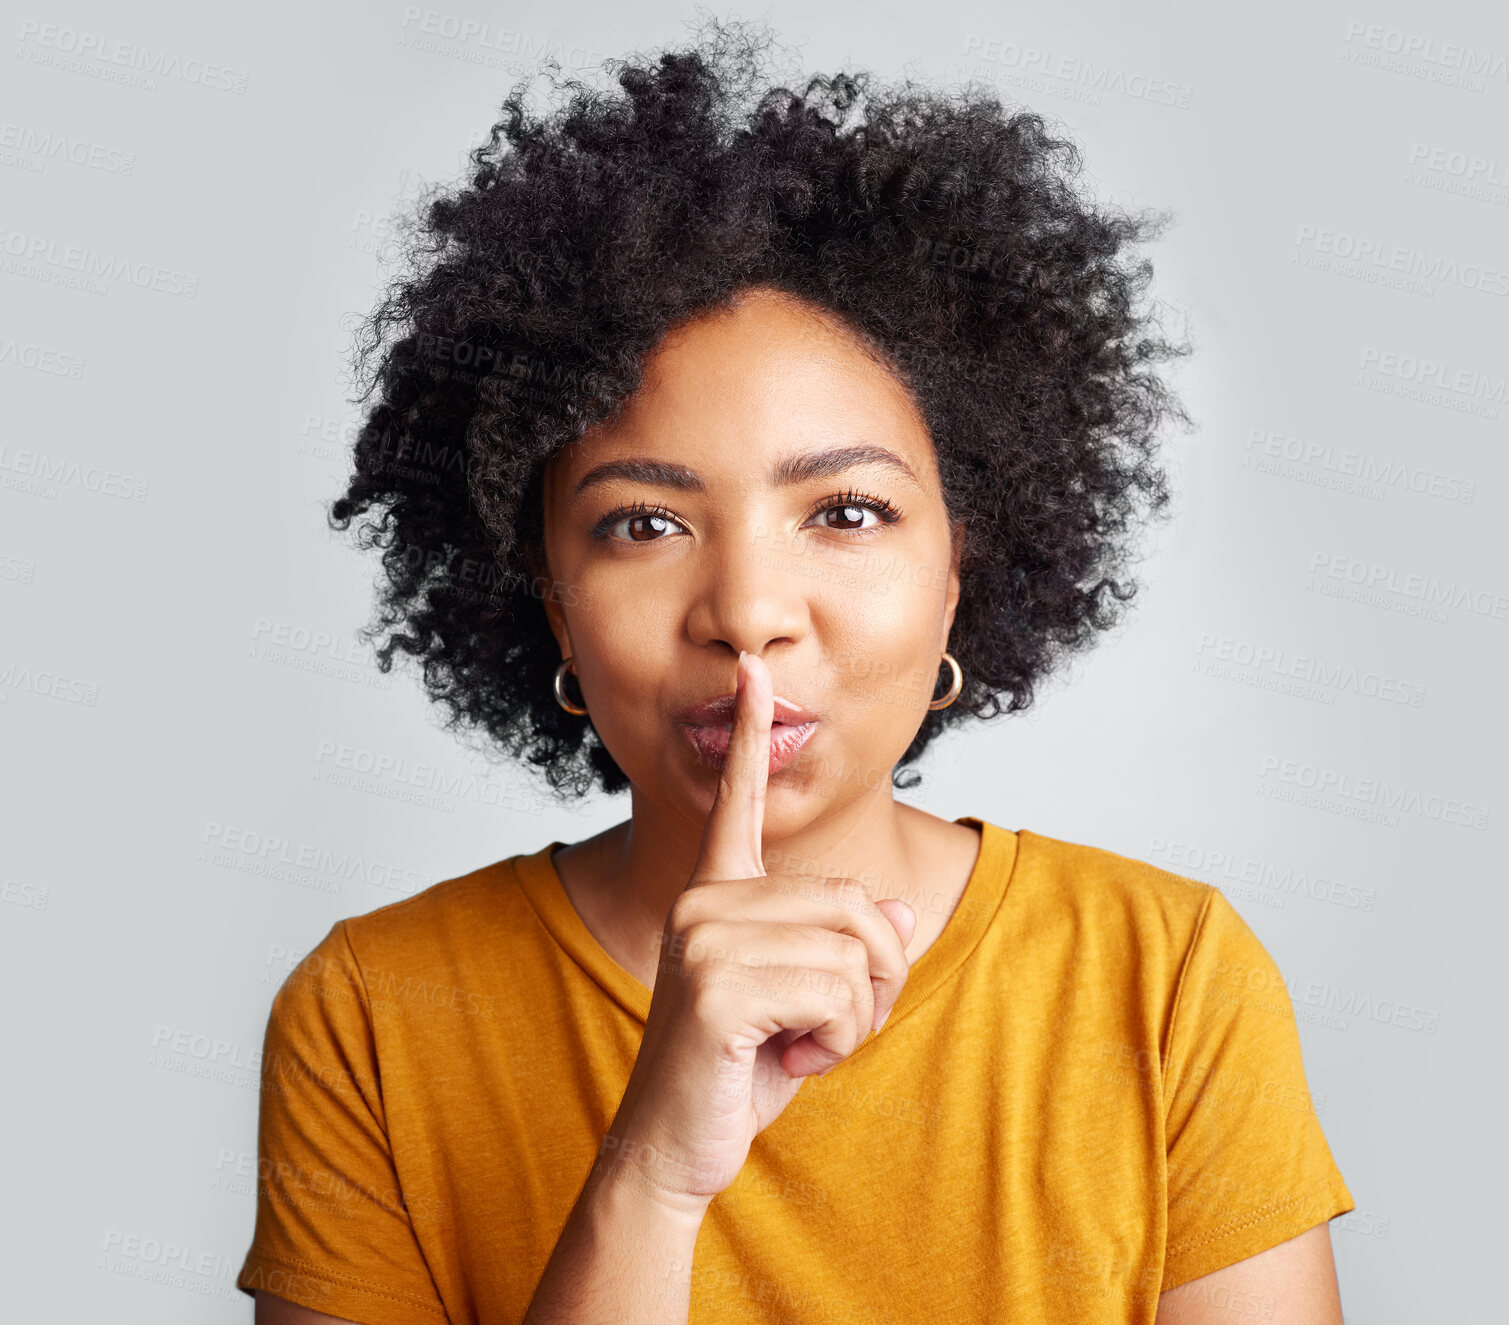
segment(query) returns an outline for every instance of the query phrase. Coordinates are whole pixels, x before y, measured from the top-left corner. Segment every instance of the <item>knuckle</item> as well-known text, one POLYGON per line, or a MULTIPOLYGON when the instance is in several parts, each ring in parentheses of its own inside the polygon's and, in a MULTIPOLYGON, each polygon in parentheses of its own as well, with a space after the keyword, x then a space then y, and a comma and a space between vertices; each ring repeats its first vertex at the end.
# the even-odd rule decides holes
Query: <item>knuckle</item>
POLYGON ((713 921, 698 919, 689 923, 678 934, 675 943, 675 953, 682 965, 690 972, 709 966, 715 950, 714 938, 715 930, 713 921))
POLYGON ((840 956, 851 972, 862 971, 868 979, 869 963, 869 950, 864 941, 852 934, 845 932, 835 932, 835 944, 840 956))
POLYGON ((831 1001, 836 1009, 848 1011, 855 1010, 872 998, 871 987, 868 979, 844 976, 831 979, 828 991, 831 1001))
POLYGON ((707 978, 705 974, 693 974, 688 1002, 691 1011, 697 1020, 706 1025, 717 1026, 722 1024, 728 1000, 727 990, 718 983, 707 978))
POLYGON ((739 951, 733 940, 734 929, 720 920, 705 919, 694 923, 686 933, 686 952, 689 960, 699 966, 711 969, 735 963, 739 960, 739 951))
POLYGON ((668 921, 671 928, 682 934, 708 916, 714 899, 713 894, 714 884, 706 884, 684 891, 675 900, 668 914, 668 921))
POLYGON ((833 1044, 839 1058, 846 1058, 858 1048, 863 1038, 859 1033, 857 1021, 854 1017, 845 1017, 839 1025, 833 1044))
POLYGON ((747 753, 736 738, 731 740, 719 777, 716 799, 717 806, 725 808, 732 805, 737 798, 747 795, 743 784, 746 765, 750 762, 747 753))

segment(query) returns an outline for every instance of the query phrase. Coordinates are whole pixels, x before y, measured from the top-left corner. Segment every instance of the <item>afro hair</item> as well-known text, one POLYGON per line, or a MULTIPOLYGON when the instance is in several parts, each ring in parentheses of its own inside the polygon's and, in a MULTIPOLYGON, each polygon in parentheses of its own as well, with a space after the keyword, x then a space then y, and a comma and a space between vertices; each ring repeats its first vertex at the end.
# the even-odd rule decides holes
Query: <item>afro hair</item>
POLYGON ((946 726, 1026 709, 1040 679, 1121 619, 1140 524, 1170 502, 1156 447, 1165 421, 1190 422, 1155 366, 1190 351, 1165 339, 1145 297, 1152 265, 1133 250, 1162 231, 1167 215, 1099 207, 1078 187, 1080 151, 1027 109, 1008 114, 994 95, 973 85, 943 93, 907 81, 881 88, 868 72, 813 75, 795 92, 766 74, 764 43, 738 23, 719 23, 689 48, 609 62, 621 93, 566 79, 569 97, 544 118, 531 115, 522 83, 506 99, 486 143, 470 151, 466 182, 432 190, 404 229, 403 267, 359 329, 362 418, 346 491, 329 506, 330 524, 383 551, 376 615, 364 632, 386 673, 399 650, 421 662, 425 689, 449 717, 540 770, 558 795, 622 790, 629 781, 589 723, 558 706, 551 682, 560 657, 541 599, 560 589, 543 576, 543 465, 589 427, 611 421, 640 384, 643 360, 675 325, 732 304, 747 287, 773 287, 835 314, 910 392, 932 436, 949 520, 965 522, 960 598, 949 644, 965 680, 954 705, 928 713, 892 775, 894 783, 946 726))

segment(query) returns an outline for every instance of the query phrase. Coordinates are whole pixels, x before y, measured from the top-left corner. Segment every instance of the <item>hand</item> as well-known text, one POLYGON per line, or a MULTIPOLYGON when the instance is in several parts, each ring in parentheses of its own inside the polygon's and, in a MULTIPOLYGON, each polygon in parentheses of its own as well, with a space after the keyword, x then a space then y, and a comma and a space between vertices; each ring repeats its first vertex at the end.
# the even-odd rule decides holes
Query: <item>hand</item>
POLYGON ((875 903, 857 880, 765 874, 761 852, 774 691, 767 667, 756 655, 740 654, 733 731, 693 876, 667 916, 659 967, 641 1048, 617 1115, 602 1145, 601 1160, 630 1170, 672 1204, 700 1210, 737 1177, 754 1138, 779 1116, 809 1074, 831 1070, 879 1028, 902 992, 910 968, 904 949, 915 930, 915 911, 897 898, 875 903))

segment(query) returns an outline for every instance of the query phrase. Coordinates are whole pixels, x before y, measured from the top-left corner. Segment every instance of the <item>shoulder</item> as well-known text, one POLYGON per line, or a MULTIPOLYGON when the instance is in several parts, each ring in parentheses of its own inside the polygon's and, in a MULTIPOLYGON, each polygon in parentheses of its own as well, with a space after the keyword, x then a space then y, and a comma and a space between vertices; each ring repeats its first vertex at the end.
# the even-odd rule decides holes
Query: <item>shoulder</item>
POLYGON ((1195 920, 1219 892, 1209 884, 1171 872, 1147 861, 1103 847, 1061 839, 1024 829, 1017 831, 1020 873, 1036 887, 1051 890, 1080 906, 1107 907, 1183 921, 1195 920))
POLYGON ((1264 1010, 1293 1021, 1284 974, 1246 919, 1218 888, 1108 849, 1053 838, 1023 830, 1018 833, 1019 858, 1011 887, 1022 889, 1021 912, 1030 915, 1040 937, 1059 932, 1095 969, 1119 969, 1128 980, 1174 991, 1187 1016, 1205 1016, 1217 1002, 1243 1001, 1251 1011, 1264 1010))
POLYGON ((1015 833, 1017 855, 1010 886, 1026 909, 1049 925, 1068 926, 1083 943, 1106 947, 1134 945, 1141 959, 1160 954, 1176 966, 1216 911, 1232 911, 1219 891, 1210 885, 1172 872, 1139 858, 1087 843, 1065 840, 1023 829, 1015 833))
POLYGON ((285 990, 313 977, 327 988, 341 986, 359 990, 367 1000, 377 999, 399 987, 413 995, 421 978, 430 997, 437 982, 488 966, 507 966, 509 948, 539 924, 519 882, 519 871, 547 856, 554 842, 535 852, 512 856, 436 883, 404 899, 337 921, 288 978, 285 990))
POLYGON ((474 919, 506 904, 509 894, 515 890, 518 863, 531 857, 518 854, 433 884, 405 898, 345 919, 342 923, 355 942, 399 941, 466 928, 474 919))

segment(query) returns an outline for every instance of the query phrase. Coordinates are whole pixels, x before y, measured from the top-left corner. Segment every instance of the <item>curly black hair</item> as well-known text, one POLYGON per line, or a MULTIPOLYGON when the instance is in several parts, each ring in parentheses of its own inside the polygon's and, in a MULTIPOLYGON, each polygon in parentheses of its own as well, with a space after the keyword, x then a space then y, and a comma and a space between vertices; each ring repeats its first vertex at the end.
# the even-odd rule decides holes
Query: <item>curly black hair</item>
POLYGON ((1155 308, 1143 306, 1152 265, 1127 250, 1163 231, 1167 214, 1099 208, 1077 187, 1080 151, 1027 109, 1007 115, 996 96, 971 84, 946 94, 904 82, 881 89, 868 72, 811 76, 800 93, 770 82, 763 62, 770 43, 730 20, 682 50, 609 62, 623 95, 566 79, 571 98, 544 119, 529 115, 524 84, 516 85, 486 143, 470 151, 470 183, 433 189, 404 229, 406 267, 359 329, 358 373, 377 355, 347 489, 329 508, 330 525, 344 531, 361 515, 360 545, 384 549, 376 619, 363 630, 386 674, 397 650, 422 661, 425 690, 449 717, 544 771, 556 794, 622 790, 629 781, 589 723, 557 706, 551 678, 560 658, 540 598, 561 588, 544 575, 542 466, 588 427, 611 420, 640 384, 642 363, 669 330, 761 285, 827 309, 912 393, 933 440, 949 519, 966 521, 960 597, 950 643, 965 682, 953 706, 930 712, 892 774, 894 781, 948 725, 1027 708, 1037 681, 1121 618, 1139 518, 1163 511, 1170 495, 1155 453, 1161 425, 1189 418, 1152 366, 1190 351, 1164 338, 1155 308))

